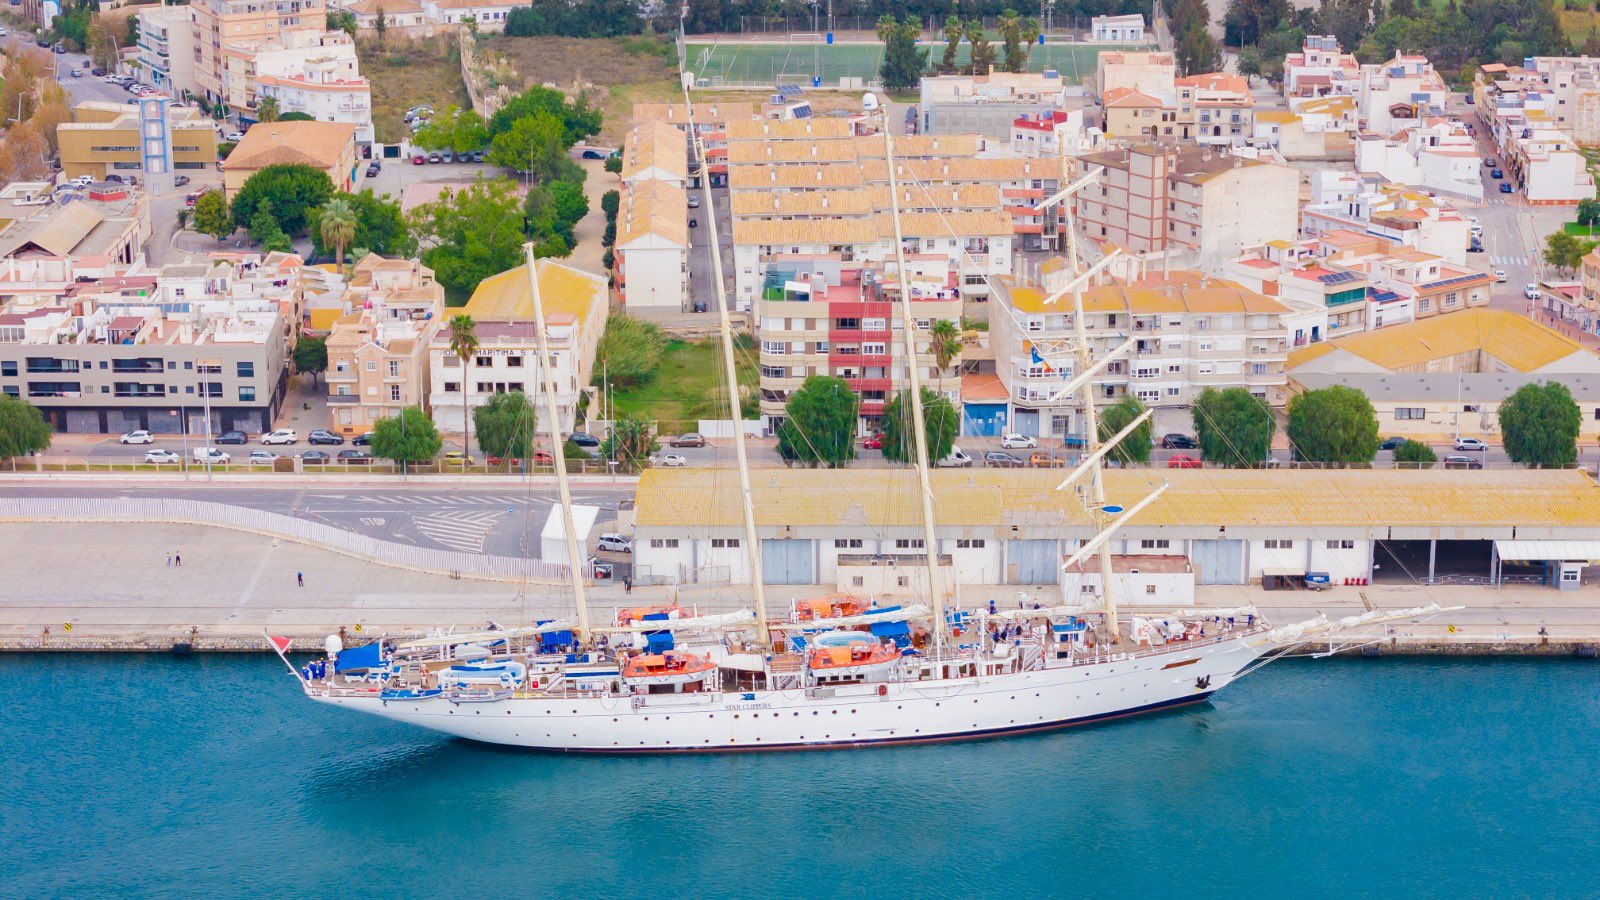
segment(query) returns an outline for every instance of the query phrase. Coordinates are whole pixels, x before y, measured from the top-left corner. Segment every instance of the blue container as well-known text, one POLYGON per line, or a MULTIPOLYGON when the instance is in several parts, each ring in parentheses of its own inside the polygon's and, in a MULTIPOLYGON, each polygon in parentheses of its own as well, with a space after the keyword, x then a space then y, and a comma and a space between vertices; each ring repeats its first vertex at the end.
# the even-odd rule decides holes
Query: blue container
POLYGON ((814 88, 819 88, 821 84, 821 76, 813 76, 812 83, 814 88))
POLYGON ((832 45, 834 41, 834 35, 831 31, 826 34, 826 44, 832 45))

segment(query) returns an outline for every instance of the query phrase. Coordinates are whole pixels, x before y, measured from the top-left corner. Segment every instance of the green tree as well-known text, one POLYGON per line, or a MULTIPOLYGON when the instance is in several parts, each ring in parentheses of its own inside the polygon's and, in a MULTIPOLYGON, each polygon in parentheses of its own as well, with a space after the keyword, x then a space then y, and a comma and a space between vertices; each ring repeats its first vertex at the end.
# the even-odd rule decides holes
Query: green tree
POLYGON ((979 75, 987 74, 993 69, 997 55, 995 46, 987 39, 981 21, 975 19, 964 23, 965 36, 971 46, 968 69, 972 74, 979 75))
POLYGON ((335 247, 336 265, 342 273, 345 249, 355 237, 357 226, 356 214, 350 203, 343 199, 331 199, 321 209, 317 217, 319 234, 324 243, 330 243, 335 247))
POLYGON ((1512 461, 1532 467, 1559 467, 1572 465, 1577 459, 1577 440, 1583 418, 1566 385, 1556 381, 1523 385, 1500 406, 1498 416, 1506 453, 1512 461))
POLYGON ((1236 59, 1236 69, 1239 75, 1260 77, 1263 73, 1263 57, 1261 51, 1254 47, 1244 47, 1238 53, 1236 59))
POLYGON ((371 442, 372 454, 378 457, 404 463, 417 463, 431 461, 439 452, 442 446, 442 440, 437 428, 430 418, 418 407, 405 407, 399 416, 383 417, 375 425, 371 442))
POLYGON ((27 401, 7 395, 0 395, 0 459, 26 456, 46 450, 51 446, 52 429, 39 410, 27 401))
POLYGON ((627 469, 638 469, 659 450, 659 444, 649 423, 633 414, 624 414, 611 423, 610 430, 601 444, 600 454, 603 459, 614 460, 627 469))
POLYGON ((1597 242, 1579 238, 1568 233, 1564 230, 1558 230, 1547 236, 1546 245, 1543 256, 1546 263, 1559 269, 1570 272, 1580 268, 1583 257, 1595 248, 1597 242))
POLYGON ((468 390, 470 390, 467 373, 469 361, 475 354, 479 346, 479 342, 475 332, 476 324, 470 315, 458 314, 449 319, 446 325, 449 335, 449 343, 451 350, 460 362, 461 391, 463 402, 463 434, 465 458, 470 460, 471 433, 468 423, 468 413, 470 406, 468 390))
MULTIPOLYGON (((339 199, 349 205, 355 215, 355 232, 347 243, 347 247, 364 248, 371 252, 393 257, 409 257, 415 255, 417 244, 398 203, 386 195, 378 196, 368 187, 357 194, 342 195, 339 199)), ((330 250, 329 242, 325 241, 321 229, 322 210, 314 210, 310 217, 310 232, 313 239, 314 252, 318 255, 327 255, 330 250)), ((359 254, 351 253, 352 258, 359 259, 359 254)))
POLYGON ((785 463, 840 468, 856 458, 855 438, 859 413, 860 398, 843 379, 829 376, 813 375, 806 378, 801 387, 790 395, 786 405, 785 417, 778 430, 778 452, 785 463))
POLYGON ((229 207, 222 191, 210 190, 201 195, 196 201, 193 219, 194 230, 213 237, 220 242, 236 230, 236 226, 231 216, 229 207))
POLYGON ((1394 459, 1396 463, 1408 468, 1431 468, 1437 458, 1432 448, 1425 444, 1415 440, 1407 439, 1394 450, 1394 459))
POLYGON ((561 121, 549 113, 539 113, 517 120, 509 129, 493 137, 487 158, 490 163, 505 168, 528 173, 534 182, 541 183, 555 179, 562 169, 561 162, 567 161, 561 121))
POLYGON ((472 418, 479 445, 485 455, 508 459, 529 459, 532 455, 532 447, 537 425, 537 415, 533 405, 526 394, 520 391, 493 394, 484 404, 473 411, 472 418))
MULTIPOLYGON (((1101 411, 1098 432, 1100 441, 1108 441, 1146 411, 1145 405, 1135 396, 1130 394, 1101 411)), ((1147 419, 1107 454, 1113 459, 1123 463, 1148 463, 1153 445, 1151 421, 1147 419)))
POLYGON ((909 14, 903 20, 896 20, 894 16, 886 13, 878 20, 877 27, 878 38, 884 43, 884 53, 880 68, 880 75, 887 90, 907 90, 916 86, 927 63, 927 51, 917 49, 917 40, 921 31, 918 17, 909 14))
POLYGON ((466 295, 484 279, 522 264, 523 210, 514 185, 506 178, 473 183, 456 192, 444 191, 437 202, 425 204, 412 211, 410 221, 412 232, 424 249, 421 255, 423 263, 433 269, 439 282, 459 297, 466 295))
POLYGON ((1363 391, 1341 385, 1299 393, 1289 402, 1286 432, 1291 444, 1302 461, 1330 464, 1370 463, 1376 455, 1380 442, 1377 417, 1370 401, 1363 391))
POLYGON ((561 122, 564 133, 561 143, 564 150, 578 141, 599 133, 602 121, 600 112, 590 107, 584 97, 569 100, 561 91, 542 87, 533 87, 510 99, 493 114, 487 123, 489 136, 496 137, 510 130, 517 121, 543 113, 551 114, 561 122))
POLYGON ((412 143, 430 150, 447 150, 457 153, 483 149, 490 142, 486 123, 476 112, 470 109, 464 111, 451 104, 446 107, 415 135, 412 143))
POLYGON ((610 316, 596 348, 593 383, 599 385, 603 377, 613 386, 625 389, 637 387, 653 380, 660 365, 666 348, 666 339, 657 324, 619 313, 610 316))
POLYGON ((328 363, 328 356, 325 337, 302 333, 297 336, 296 343, 292 352, 292 360, 296 371, 312 374, 315 383, 317 376, 326 371, 328 363))
POLYGON ((285 237, 269 201, 262 201, 257 204, 248 229, 252 241, 269 250, 281 244, 285 237))
POLYGON ((1184 76, 1189 76, 1219 71, 1222 65, 1221 51, 1215 40, 1204 27, 1193 27, 1182 34, 1177 43, 1175 51, 1175 59, 1179 72, 1184 76))
POLYGON ((611 174, 620 174, 622 170, 622 160, 619 154, 611 154, 604 160, 603 167, 604 171, 611 174))
POLYGON ((1257 467, 1269 458, 1276 422, 1264 400, 1254 397, 1244 387, 1222 389, 1206 388, 1194 402, 1193 419, 1198 442, 1204 459, 1218 465, 1237 467, 1257 467))
POLYGON ((274 97, 266 96, 258 100, 257 111, 258 122, 267 123, 278 121, 280 117, 279 101, 274 97))
POLYGON ((1230 0, 1224 19, 1224 41, 1230 45, 1240 46, 1257 44, 1268 34, 1276 30, 1293 13, 1289 0, 1230 0))
POLYGON ((1592 226, 1600 223, 1600 202, 1593 198, 1584 198, 1579 201, 1576 211, 1576 223, 1582 226, 1592 226))
POLYGON ((569 244, 574 244, 572 232, 576 224, 589 213, 589 202, 581 185, 568 181, 558 181, 547 186, 554 204, 555 217, 557 224, 557 232, 563 236, 569 244))
MULTIPOLYGON (((915 460, 914 438, 915 432, 911 417, 913 405, 909 390, 904 390, 888 401, 881 419, 882 450, 885 458, 899 462, 911 462, 915 460)), ((921 392, 929 459, 930 463, 948 456, 959 428, 959 415, 948 399, 924 387, 921 392)))
POLYGON ((320 207, 334 194, 334 187, 326 172, 303 164, 281 164, 264 167, 246 180, 231 203, 235 225, 249 228, 259 204, 268 203, 279 227, 291 237, 306 234, 310 211, 320 207))
POLYGON ((602 210, 609 221, 614 221, 618 213, 620 206, 620 191, 614 190, 608 190, 602 194, 601 201, 602 210))
POLYGON ((937 368, 942 371, 948 368, 963 351, 963 341, 959 326, 951 319, 937 319, 930 325, 930 351, 933 355, 937 368))
POLYGON ((315 117, 307 113, 296 111, 280 114, 278 121, 282 122, 305 121, 316 121, 315 117))
POLYGON ((1007 8, 1001 12, 998 24, 1002 40, 1003 64, 1004 69, 1009 72, 1023 72, 1026 64, 1026 49, 1022 40, 1022 20, 1020 14, 1014 9, 1007 8))
POLYGON ((965 33, 965 26, 956 15, 952 14, 947 16, 941 31, 945 44, 940 63, 937 70, 939 74, 955 74, 957 70, 957 59, 959 47, 965 33))
POLYGON ((343 30, 354 38, 357 32, 357 24, 354 14, 348 11, 340 11, 328 10, 325 16, 325 27, 327 31, 343 30))

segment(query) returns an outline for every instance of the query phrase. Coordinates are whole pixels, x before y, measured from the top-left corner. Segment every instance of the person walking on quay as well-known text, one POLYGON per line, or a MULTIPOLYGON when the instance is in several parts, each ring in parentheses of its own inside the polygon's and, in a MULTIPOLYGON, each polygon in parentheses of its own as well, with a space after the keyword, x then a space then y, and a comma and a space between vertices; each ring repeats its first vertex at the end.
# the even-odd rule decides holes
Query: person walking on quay
POLYGON ((182 566, 181 557, 181 552, 174 552, 174 564, 177 568, 182 566))
POLYGON ((165 566, 170 568, 173 564, 173 555, 171 551, 166 555, 165 566))
POLYGON ((298 587, 303 588, 304 584, 304 578, 302 572, 297 572, 297 581, 298 587))

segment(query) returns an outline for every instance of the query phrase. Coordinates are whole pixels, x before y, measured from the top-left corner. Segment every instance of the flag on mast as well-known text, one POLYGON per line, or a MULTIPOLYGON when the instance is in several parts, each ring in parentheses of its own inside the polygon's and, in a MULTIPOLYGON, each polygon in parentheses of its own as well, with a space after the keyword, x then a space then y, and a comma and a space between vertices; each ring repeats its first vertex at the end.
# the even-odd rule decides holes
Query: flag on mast
POLYGON ((1028 347, 1033 365, 1041 366, 1046 374, 1053 374, 1055 369, 1046 361, 1038 351, 1034 344, 1030 340, 1028 347))

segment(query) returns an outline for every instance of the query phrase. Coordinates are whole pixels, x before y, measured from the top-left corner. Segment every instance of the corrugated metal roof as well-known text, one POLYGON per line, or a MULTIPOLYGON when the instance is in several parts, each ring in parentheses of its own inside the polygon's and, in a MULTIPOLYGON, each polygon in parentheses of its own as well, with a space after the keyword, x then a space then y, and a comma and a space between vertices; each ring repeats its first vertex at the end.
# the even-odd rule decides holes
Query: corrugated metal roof
POLYGON ((1504 561, 1600 561, 1600 541, 1546 541, 1524 540, 1496 540, 1497 555, 1504 561))

